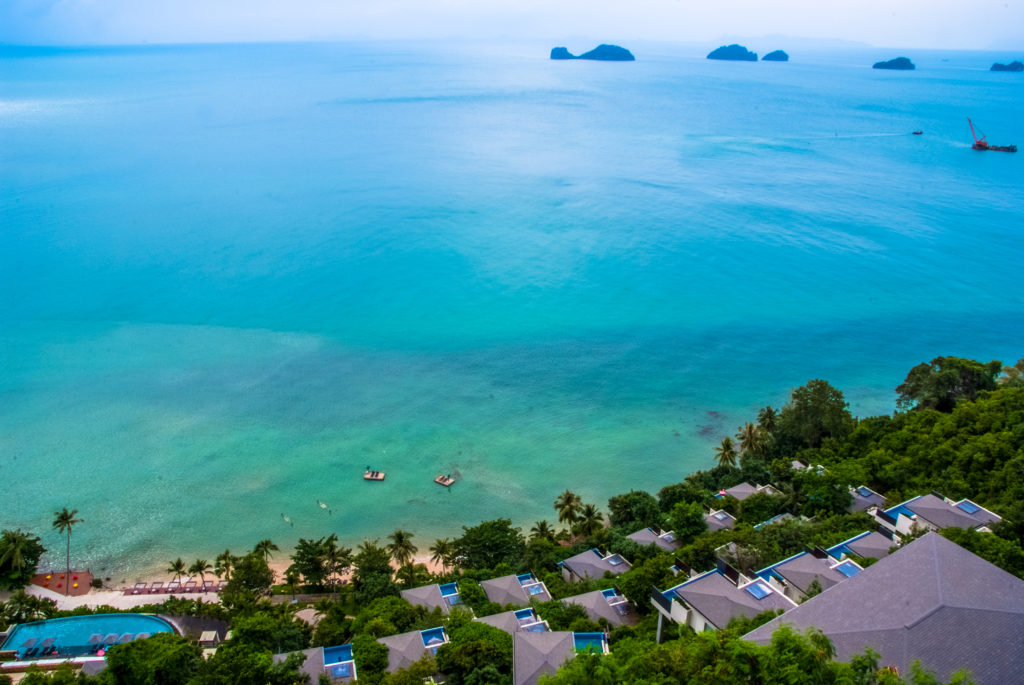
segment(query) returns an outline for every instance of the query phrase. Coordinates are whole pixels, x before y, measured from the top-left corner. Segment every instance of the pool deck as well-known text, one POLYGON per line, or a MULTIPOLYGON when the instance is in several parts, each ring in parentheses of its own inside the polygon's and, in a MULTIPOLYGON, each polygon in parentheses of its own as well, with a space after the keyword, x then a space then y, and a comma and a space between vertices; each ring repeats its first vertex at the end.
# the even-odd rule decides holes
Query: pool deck
MULTIPOLYGON (((68 596, 31 584, 25 588, 26 593, 33 596, 50 599, 54 601, 59 609, 69 610, 84 606, 94 607, 103 605, 121 609, 130 609, 147 604, 156 604, 164 602, 170 596, 165 594, 157 595, 125 595, 123 591, 93 590, 85 594, 68 596)), ((173 595, 180 597, 212 603, 219 603, 219 595, 213 591, 206 593, 191 593, 187 595, 173 595)), ((6 601, 12 593, 6 592, 0 592, 0 601, 6 601)))

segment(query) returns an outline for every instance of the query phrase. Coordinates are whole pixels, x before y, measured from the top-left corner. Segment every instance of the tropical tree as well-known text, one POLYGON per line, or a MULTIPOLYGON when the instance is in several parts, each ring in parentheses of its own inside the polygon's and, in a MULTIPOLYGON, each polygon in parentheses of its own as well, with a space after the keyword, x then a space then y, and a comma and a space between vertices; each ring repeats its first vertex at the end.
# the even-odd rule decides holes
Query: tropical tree
POLYGON ((529 538, 531 541, 539 539, 545 539, 553 542, 555 538, 555 531, 546 520, 536 521, 534 526, 531 529, 529 538))
POLYGON ((1002 385, 1012 387, 1024 387, 1024 357, 1015 363, 1014 365, 1003 367, 1002 371, 1002 375, 998 378, 998 382, 1002 385))
POLYGON ((78 523, 83 522, 83 519, 76 519, 77 510, 73 510, 69 512, 67 508, 63 508, 61 512, 55 512, 55 517, 52 525, 54 529, 61 533, 67 533, 66 569, 68 582, 65 582, 65 594, 68 594, 70 587, 70 543, 72 527, 78 523))
POLYGON ((724 437, 719 446, 715 448, 715 459, 720 467, 728 466, 729 467, 735 467, 737 463, 737 456, 733 441, 730 437, 724 437))
POLYGON ((39 558, 46 550, 40 543, 40 539, 36 536, 20 530, 3 530, 0 540, 0 590, 11 590, 23 587, 28 584, 35 573, 39 558))
POLYGON ((773 436, 777 427, 778 412, 772 406, 768 405, 760 410, 758 416, 758 426, 769 436, 773 436))
POLYGON ((236 558, 232 555, 229 549, 227 549, 216 557, 213 572, 217 577, 223 576, 225 580, 230 580, 230 574, 236 562, 236 558))
POLYGON ((554 503, 554 508, 558 515, 559 522, 567 524, 570 529, 578 522, 582 503, 580 496, 567 489, 567 490, 558 496, 554 503))
POLYGON ((739 454, 744 456, 749 455, 759 455, 763 453, 766 446, 766 442, 760 428, 753 423, 749 422, 739 428, 736 437, 739 443, 739 454))
POLYGON ((300 582, 301 576, 300 572, 296 569, 294 564, 288 567, 285 572, 285 581, 289 586, 294 601, 296 592, 296 585, 300 582))
POLYGON ((23 589, 19 589, 11 595, 6 603, 0 603, 3 609, 2 617, 8 624, 23 623, 32 621, 42 618, 48 618, 53 616, 57 610, 55 602, 51 599, 39 598, 27 594, 23 589))
POLYGON ((414 534, 398 529, 387 537, 393 542, 386 545, 386 548, 391 557, 400 567, 409 564, 412 560, 418 549, 411 541, 414 534))
POLYGON ((604 525, 604 518, 602 513, 592 504, 585 504, 582 508, 579 518, 578 529, 583 536, 588 537, 603 529, 604 525))
POLYGON ((269 559, 273 556, 270 552, 279 551, 279 547, 269 539, 264 539, 256 544, 253 550, 254 552, 263 556, 264 560, 269 563, 269 559))
POLYGON ((447 571, 454 552, 454 546, 449 538, 436 539, 434 545, 431 546, 429 550, 432 554, 431 561, 435 563, 440 563, 444 571, 447 571))
POLYGON ((190 575, 198 573, 201 578, 201 582, 205 585, 205 572, 211 570, 212 566, 204 559, 197 559, 189 566, 188 571, 190 575))
POLYGON ((352 549, 337 544, 337 535, 331 534, 325 541, 324 559, 328 573, 328 580, 337 575, 339 582, 342 575, 350 569, 353 562, 352 549))
POLYGON ((166 570, 166 572, 174 575, 176 581, 180 581, 181 577, 188 572, 188 570, 185 562, 180 557, 171 562, 169 566, 166 570))

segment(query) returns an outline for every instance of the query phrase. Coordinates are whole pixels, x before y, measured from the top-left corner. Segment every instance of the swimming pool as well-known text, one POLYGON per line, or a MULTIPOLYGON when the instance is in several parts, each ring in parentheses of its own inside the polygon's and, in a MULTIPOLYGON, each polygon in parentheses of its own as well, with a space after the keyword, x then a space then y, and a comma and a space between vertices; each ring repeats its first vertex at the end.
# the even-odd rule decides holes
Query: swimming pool
POLYGON ((59 618, 22 624, 16 626, 0 649, 17 650, 19 659, 49 656, 78 656, 96 653, 105 647, 162 632, 171 633, 176 632, 169 622, 157 617, 143 614, 117 613, 59 618))

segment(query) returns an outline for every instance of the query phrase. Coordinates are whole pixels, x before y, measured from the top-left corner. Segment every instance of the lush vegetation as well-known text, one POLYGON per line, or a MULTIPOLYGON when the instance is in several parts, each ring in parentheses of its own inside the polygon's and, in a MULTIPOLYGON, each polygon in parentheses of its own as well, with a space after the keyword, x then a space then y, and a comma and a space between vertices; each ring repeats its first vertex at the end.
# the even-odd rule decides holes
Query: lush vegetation
MULTIPOLYGON (((698 570, 711 568, 720 555, 745 573, 813 546, 829 546, 875 526, 867 514, 849 514, 850 486, 865 484, 895 502, 933 490, 954 498, 968 497, 1006 518, 991 535, 954 529, 943 532, 949 539, 1024 579, 1024 360, 1000 375, 1001 365, 945 357, 914 367, 897 390, 901 410, 889 416, 854 419, 840 390, 819 379, 794 390, 784 408, 766 407, 715 448, 715 466, 651 493, 634 490, 609 498, 606 513, 568 488, 553 500, 553 521, 538 521, 525 533, 506 518, 463 527, 460 536, 418 544, 412 532, 397 530, 384 542, 368 539, 352 550, 339 545, 336 535, 298 541, 285 577, 287 593, 324 593, 315 606, 321 617, 314 629, 293 616, 302 603, 271 604, 274 579, 267 562, 278 547, 266 539, 241 556, 226 550, 214 562, 172 560, 168 572, 179 576, 212 573, 229 581, 220 606, 178 599, 139 610, 170 614, 206 615, 230 621, 235 637, 207 661, 189 641, 168 635, 111 649, 107 672, 79 683, 299 683, 299 656, 275 665, 271 655, 316 646, 353 642, 361 683, 417 683, 438 670, 452 683, 511 683, 511 637, 456 610, 448 616, 411 605, 399 596, 401 588, 458 580, 463 601, 478 617, 510 609, 488 601, 479 581, 530 570, 546 583, 555 600, 534 606, 554 630, 610 631, 611 656, 579 655, 547 683, 902 683, 901 677, 879 669, 876 655, 865 653, 846 663, 835 662, 831 645, 821 633, 780 630, 769 646, 743 642, 741 636, 770 616, 737 621, 725 631, 695 635, 688 628, 665 624, 661 644, 655 643, 657 616, 648 600, 651 586, 666 588, 678 582, 669 570, 675 556, 698 570), (445 625, 452 642, 411 668, 387 675, 388 650, 377 638, 445 625), (614 627, 559 599, 615 585, 634 603, 640 618, 636 626, 614 627), (633 562, 627 573, 577 583, 565 582, 556 563, 593 547, 622 554, 633 562), (674 555, 633 542, 628 535, 646 526, 674 530, 682 546, 674 555), (714 493, 745 481, 774 484, 778 493, 758 493, 740 502, 714 493), (709 506, 726 509, 738 519, 734 528, 708 532, 703 516, 709 506), (442 570, 436 575, 414 561, 421 544, 442 570), (770 525, 756 525, 785 512, 791 516, 770 525), (811 467, 793 469, 794 459, 811 467)), ((22 587, 44 551, 32 534, 5 530, 0 545, 0 582, 22 587)), ((3 607, 8 623, 61 614, 53 604, 16 592, 3 607)), ((69 674, 37 675, 30 682, 71 682, 69 674)), ((939 682, 920 668, 905 681, 922 684, 939 682)))

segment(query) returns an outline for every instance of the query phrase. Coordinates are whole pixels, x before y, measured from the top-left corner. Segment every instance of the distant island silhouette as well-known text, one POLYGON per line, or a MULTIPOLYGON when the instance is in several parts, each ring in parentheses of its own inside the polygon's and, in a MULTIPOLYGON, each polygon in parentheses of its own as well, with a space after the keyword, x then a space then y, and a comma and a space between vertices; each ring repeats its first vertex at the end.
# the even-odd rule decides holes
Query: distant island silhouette
POLYGON ((898 57, 891 60, 876 62, 873 66, 874 69, 903 70, 913 70, 917 68, 910 59, 906 57, 898 57))
POLYGON ((578 59, 604 61, 635 61, 634 55, 628 50, 620 46, 607 44, 602 44, 587 52, 577 56, 569 52, 567 48, 563 47, 557 47, 552 49, 550 55, 550 59, 555 60, 563 60, 578 59))
POLYGON ((750 51, 745 47, 738 44, 733 44, 726 46, 722 46, 714 50, 707 55, 707 59, 735 61, 757 61, 758 57, 756 53, 750 51))
POLYGON ((782 62, 789 61, 789 55, 785 51, 781 50, 776 50, 766 54, 762 57, 762 61, 780 61, 782 62))
POLYGON ((991 66, 990 71, 1005 72, 1020 72, 1024 71, 1024 63, 1018 61, 1014 61, 1007 64, 999 63, 995 63, 991 66))

